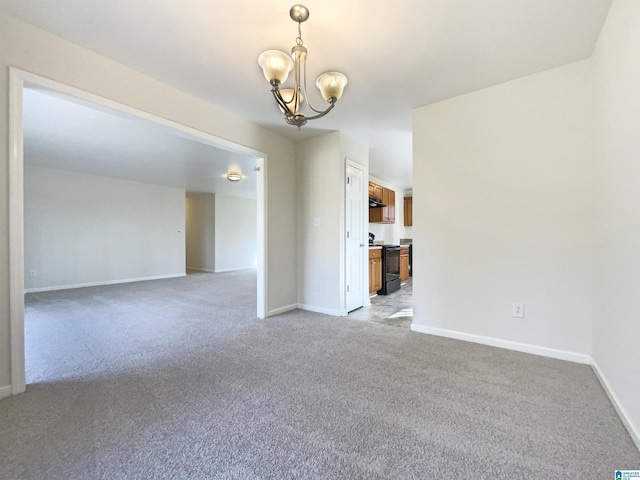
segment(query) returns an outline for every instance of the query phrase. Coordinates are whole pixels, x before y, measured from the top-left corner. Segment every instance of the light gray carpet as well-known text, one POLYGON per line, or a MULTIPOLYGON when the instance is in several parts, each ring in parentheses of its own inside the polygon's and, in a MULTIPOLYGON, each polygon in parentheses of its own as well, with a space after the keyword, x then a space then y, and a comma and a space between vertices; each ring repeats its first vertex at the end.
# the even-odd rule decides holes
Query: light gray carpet
POLYGON ((0 479, 413 479, 470 478, 490 479, 613 478, 614 468, 640 468, 640 456, 589 367, 411 332, 402 328, 297 311, 266 320, 255 320, 255 278, 249 273, 199 274, 178 279, 27 295, 28 387, 26 394, 0 401, 0 479))

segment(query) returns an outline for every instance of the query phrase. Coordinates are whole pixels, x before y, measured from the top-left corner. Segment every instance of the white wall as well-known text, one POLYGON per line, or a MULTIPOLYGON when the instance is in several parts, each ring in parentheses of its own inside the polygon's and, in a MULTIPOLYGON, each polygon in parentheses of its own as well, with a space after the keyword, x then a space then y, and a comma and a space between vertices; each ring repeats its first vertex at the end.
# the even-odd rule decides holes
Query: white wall
POLYGON ((25 288, 29 291, 45 290, 153 278, 185 275, 184 208, 184 190, 180 189, 25 165, 24 189, 25 277, 25 288))
POLYGON ((626 412, 627 425, 634 434, 636 444, 640 447, 640 367, 640 319, 640 297, 637 290, 640 285, 640 16, 640 1, 617 1, 613 3, 592 58, 596 112, 595 214, 594 269, 594 301, 593 358, 597 367, 615 393, 619 407, 626 412))
MULTIPOLYGON (((334 315, 346 315, 345 300, 345 179, 346 159, 350 159, 363 167, 366 179, 368 175, 368 149, 340 132, 333 132, 298 143, 298 222, 299 228, 297 256, 298 260, 298 304, 302 308, 334 315), (321 221, 319 226, 314 225, 315 220, 321 221)), ((367 252, 363 249, 363 265, 369 265, 364 259, 367 252)))
POLYGON ((336 315, 340 314, 340 252, 342 207, 341 202, 341 190, 344 173, 341 169, 340 148, 340 132, 335 132, 301 142, 298 146, 298 223, 299 227, 298 248, 298 302, 304 308, 336 315), (314 220, 320 220, 320 226, 314 226, 314 220))
POLYGON ((257 223, 256 215, 257 211, 256 201, 251 199, 215 194, 215 272, 221 272, 256 267, 257 223))
POLYGON ((534 346, 537 351, 587 362, 591 350, 592 328, 592 168, 593 132, 588 59, 414 110, 413 120, 414 224, 414 328, 420 331, 446 335, 463 334, 466 338, 525 348, 521 344, 534 346), (511 317, 511 302, 524 302, 525 319, 511 317))
MULTIPOLYGON (((8 141, 9 101, 9 83, 8 68, 12 66, 199 130, 251 148, 267 154, 267 192, 268 216, 267 237, 268 288, 267 311, 273 311, 296 302, 297 271, 295 262, 291 262, 291 252, 296 251, 296 167, 294 143, 249 121, 159 82, 136 71, 13 18, 0 11, 0 70, 5 73, 0 78, 0 137, 6 146, 8 141)), ((4 239, 0 244, 0 390, 10 383, 10 365, 11 359, 9 313, 9 246, 6 240, 9 236, 9 182, 1 182, 0 187, 0 238, 4 239)), ((0 178, 8 179, 8 147, 0 149, 0 178)))
POLYGON ((215 194, 200 194, 186 196, 186 264, 187 268, 214 272, 215 268, 215 194))

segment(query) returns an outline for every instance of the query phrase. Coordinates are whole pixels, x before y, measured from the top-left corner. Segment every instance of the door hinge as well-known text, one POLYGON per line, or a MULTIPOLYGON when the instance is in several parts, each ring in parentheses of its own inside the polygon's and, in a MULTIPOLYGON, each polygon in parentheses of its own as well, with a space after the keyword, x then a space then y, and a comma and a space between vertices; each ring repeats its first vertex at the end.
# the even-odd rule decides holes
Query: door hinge
POLYGON ((350 184, 350 177, 347 177, 347 184, 350 184))
POLYGON ((351 232, 347 231, 347 236, 348 240, 350 237, 350 233, 351 232))
POLYGON ((350 289, 349 285, 347 285, 347 293, 349 293, 350 289))

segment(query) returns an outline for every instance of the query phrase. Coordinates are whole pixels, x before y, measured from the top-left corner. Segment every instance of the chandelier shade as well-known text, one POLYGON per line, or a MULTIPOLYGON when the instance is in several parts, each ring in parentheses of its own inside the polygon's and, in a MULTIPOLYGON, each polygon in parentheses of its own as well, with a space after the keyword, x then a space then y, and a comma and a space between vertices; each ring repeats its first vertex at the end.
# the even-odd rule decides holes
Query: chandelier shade
MULTIPOLYGON (((295 95, 295 91, 292 89, 280 89, 280 92, 284 101, 287 105, 291 111, 299 111, 300 103, 303 102, 304 98, 302 95, 295 95)), ((285 109, 279 105, 280 110, 285 114, 285 109)))
POLYGON ((269 50, 264 52, 259 56, 258 63, 262 68, 265 77, 270 83, 276 80, 280 83, 284 83, 287 79, 289 74, 293 67, 293 62, 290 56, 283 52, 276 50, 269 50))
POLYGON ((316 82, 316 86, 319 88, 324 99, 328 101, 332 98, 339 100, 347 83, 347 77, 338 72, 328 72, 319 76, 316 82))
POLYGON ((310 102, 307 90, 306 63, 308 51, 303 45, 301 34, 301 23, 307 20, 309 16, 309 10, 302 5, 294 5, 290 11, 290 17, 298 23, 298 36, 290 56, 278 50, 267 50, 259 56, 258 63, 262 69, 265 77, 272 87, 271 91, 280 110, 284 113, 286 123, 296 126, 300 129, 309 120, 321 118, 334 108, 336 102, 341 98, 347 82, 346 76, 338 72, 328 72, 319 76, 316 82, 322 96, 330 105, 324 110, 316 109, 310 102), (288 79, 289 73, 294 70, 294 83, 293 88, 281 88, 282 84, 288 79), (306 116, 302 113, 301 108, 305 103, 316 115, 306 116))

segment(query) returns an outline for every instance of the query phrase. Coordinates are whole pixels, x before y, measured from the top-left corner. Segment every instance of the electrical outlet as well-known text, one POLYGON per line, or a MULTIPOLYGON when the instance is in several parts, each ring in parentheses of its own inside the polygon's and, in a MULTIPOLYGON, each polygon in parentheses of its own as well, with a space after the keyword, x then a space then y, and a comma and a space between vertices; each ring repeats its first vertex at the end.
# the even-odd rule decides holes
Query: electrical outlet
POLYGON ((319 227, 321 226, 321 218, 315 218, 314 221, 314 226, 319 227))
POLYGON ((314 281, 314 290, 319 291, 320 289, 320 283, 316 281, 315 283, 314 281))
POLYGON ((522 303, 512 303, 512 317, 517 318, 524 318, 524 304, 522 303))
POLYGON ((31 270, 30 273, 30 277, 36 277, 37 275, 37 274, 35 270, 31 270))

